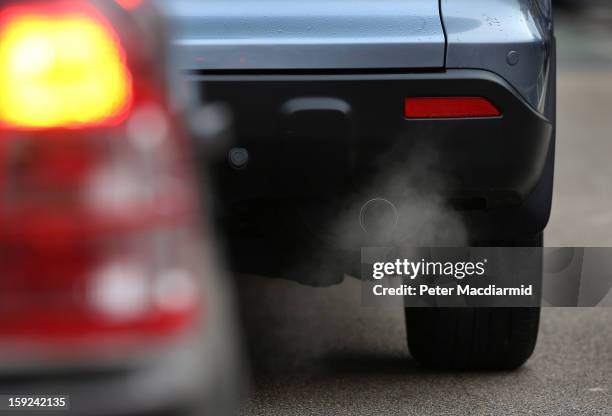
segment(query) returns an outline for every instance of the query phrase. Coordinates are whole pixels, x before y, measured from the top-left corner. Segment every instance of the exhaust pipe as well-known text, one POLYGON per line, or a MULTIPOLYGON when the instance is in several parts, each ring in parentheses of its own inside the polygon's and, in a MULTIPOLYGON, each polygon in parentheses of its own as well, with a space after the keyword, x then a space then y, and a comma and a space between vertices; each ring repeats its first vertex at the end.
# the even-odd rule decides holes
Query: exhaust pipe
POLYGON ((398 225, 399 219, 398 211, 394 204, 388 200, 383 198, 374 198, 365 203, 361 208, 359 221, 361 227, 365 233, 379 241, 386 241, 391 240, 394 232, 398 225))

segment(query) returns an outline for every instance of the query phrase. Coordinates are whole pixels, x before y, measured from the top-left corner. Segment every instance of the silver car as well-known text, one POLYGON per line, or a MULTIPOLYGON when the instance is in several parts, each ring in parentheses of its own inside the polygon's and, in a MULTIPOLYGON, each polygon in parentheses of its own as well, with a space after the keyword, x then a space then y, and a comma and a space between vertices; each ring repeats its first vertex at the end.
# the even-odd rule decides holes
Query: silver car
MULTIPOLYGON (((305 2, 274 0, 175 0, 162 3, 175 28, 174 43, 177 60, 192 87, 210 100, 225 102, 234 114, 236 142, 213 167, 221 223, 228 235, 232 263, 239 271, 294 278, 307 284, 328 285, 341 281, 345 273, 358 274, 353 266, 360 247, 380 243, 380 234, 392 234, 394 238, 413 245, 541 246, 551 207, 555 146, 555 44, 551 0, 313 0, 305 2)), ((406 309, 408 344, 414 357, 428 367, 459 370, 519 368, 530 356, 536 343, 540 312, 538 308, 406 309)))

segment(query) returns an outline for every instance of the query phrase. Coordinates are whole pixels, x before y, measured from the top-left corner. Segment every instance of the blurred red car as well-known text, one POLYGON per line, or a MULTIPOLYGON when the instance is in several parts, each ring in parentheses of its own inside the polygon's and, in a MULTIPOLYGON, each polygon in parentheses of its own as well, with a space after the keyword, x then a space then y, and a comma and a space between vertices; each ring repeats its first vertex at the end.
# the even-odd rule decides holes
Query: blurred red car
POLYGON ((215 266, 211 241, 206 240, 190 147, 182 118, 182 107, 165 58, 165 33, 153 6, 137 0, 95 1, 73 0, 0 1, 0 380, 1 408, 12 410, 56 410, 78 415, 166 414, 186 410, 218 415, 231 411, 237 364, 226 289, 215 266), (63 397, 64 402, 39 399, 63 397))

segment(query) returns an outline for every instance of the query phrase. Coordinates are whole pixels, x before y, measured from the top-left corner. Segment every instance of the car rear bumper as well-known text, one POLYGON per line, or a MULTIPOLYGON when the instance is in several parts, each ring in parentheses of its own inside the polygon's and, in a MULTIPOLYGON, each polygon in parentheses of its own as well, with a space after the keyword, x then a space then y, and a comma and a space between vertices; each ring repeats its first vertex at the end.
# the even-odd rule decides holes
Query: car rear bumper
POLYGON ((554 81, 549 84, 550 120, 536 110, 502 78, 488 71, 476 70, 449 70, 440 72, 400 73, 285 73, 280 74, 234 73, 194 73, 189 80, 198 84, 208 100, 226 102, 234 113, 235 148, 247 149, 248 165, 240 169, 232 167, 226 152, 211 165, 221 227, 228 239, 230 263, 237 271, 290 278, 307 284, 324 285, 339 281, 357 265, 361 247, 382 243, 360 227, 360 208, 371 199, 384 198, 405 209, 412 230, 395 229, 394 235, 401 235, 405 242, 423 241, 414 230, 424 226, 427 244, 457 245, 507 241, 514 245, 529 240, 543 231, 550 217, 554 166, 554 81), (453 119, 406 119, 403 114, 406 97, 485 97, 501 111, 501 117, 453 119), (445 233, 434 229, 451 217, 459 217, 464 233, 457 233, 457 241, 438 241, 432 236, 445 233), (410 210, 432 210, 413 217, 410 210), (320 266, 330 274, 308 269, 320 266), (434 220, 441 212, 453 215, 434 220))
POLYGON ((237 137, 235 146, 248 150, 250 164, 244 169, 233 169, 225 158, 215 164, 215 178, 222 201, 232 204, 251 200, 303 198, 326 199, 365 188, 387 170, 417 163, 427 164, 427 173, 445 182, 442 192, 446 198, 473 210, 487 211, 519 207, 527 201, 543 177, 553 138, 553 124, 526 103, 503 79, 490 72, 470 70, 455 70, 443 72, 398 74, 226 75, 199 74, 191 77, 194 82, 204 82, 207 99, 228 102, 235 116, 237 137), (432 96, 475 96, 487 98, 501 110, 503 116, 496 118, 437 119, 409 120, 403 117, 403 105, 405 97, 428 97, 432 96))

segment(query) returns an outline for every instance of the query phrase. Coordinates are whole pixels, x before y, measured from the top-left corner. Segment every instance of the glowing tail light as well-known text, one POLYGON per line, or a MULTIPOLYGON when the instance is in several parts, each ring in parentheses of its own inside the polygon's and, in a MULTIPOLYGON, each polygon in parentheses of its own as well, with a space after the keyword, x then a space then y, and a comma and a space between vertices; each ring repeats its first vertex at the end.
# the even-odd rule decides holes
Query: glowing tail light
POLYGON ((501 112, 489 100, 479 97, 427 97, 425 98, 406 98, 404 112, 405 117, 411 119, 446 118, 497 117, 501 116, 501 112))
POLYGON ((0 14, 0 89, 2 96, 0 103, 0 123, 12 128, 31 129, 58 128, 74 128, 96 125, 112 125, 124 120, 132 102, 132 77, 127 67, 125 53, 115 32, 106 20, 94 9, 83 2, 65 1, 34 5, 16 5, 8 8, 0 14))

